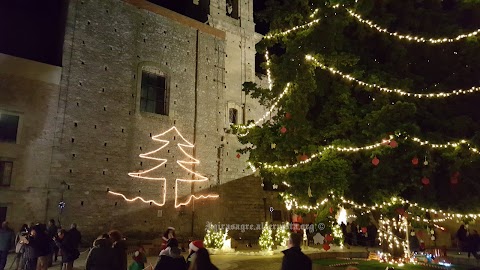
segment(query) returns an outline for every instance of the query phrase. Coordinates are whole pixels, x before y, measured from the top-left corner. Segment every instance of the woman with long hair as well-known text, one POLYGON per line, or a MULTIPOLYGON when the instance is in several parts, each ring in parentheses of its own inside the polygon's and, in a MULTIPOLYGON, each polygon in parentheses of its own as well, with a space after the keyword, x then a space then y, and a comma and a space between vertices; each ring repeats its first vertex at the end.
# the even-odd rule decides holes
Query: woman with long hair
POLYGON ((162 238, 163 242, 161 248, 161 250, 163 250, 167 248, 167 243, 170 239, 175 238, 176 238, 175 232, 175 228, 171 227, 168 227, 168 228, 164 234, 163 234, 162 238))
POLYGON ((216 266, 211 263, 210 257, 207 249, 203 248, 201 248, 196 251, 196 255, 193 261, 190 265, 190 266, 189 270, 219 270, 216 266))

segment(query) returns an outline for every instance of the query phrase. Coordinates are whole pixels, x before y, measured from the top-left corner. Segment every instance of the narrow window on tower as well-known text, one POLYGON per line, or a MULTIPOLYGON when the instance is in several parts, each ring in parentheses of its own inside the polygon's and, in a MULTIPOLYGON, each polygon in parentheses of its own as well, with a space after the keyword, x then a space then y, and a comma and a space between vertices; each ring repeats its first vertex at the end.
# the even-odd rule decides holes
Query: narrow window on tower
POLYGON ((142 73, 141 88, 140 111, 145 112, 153 113, 163 115, 168 115, 168 92, 166 80, 166 76, 143 70, 142 73))
POLYGON ((229 108, 229 123, 234 125, 238 124, 238 110, 235 108, 229 108))
POLYGON ((11 161, 1 161, 0 159, 0 186, 10 186, 11 182, 12 172, 13 166, 13 162, 11 161))

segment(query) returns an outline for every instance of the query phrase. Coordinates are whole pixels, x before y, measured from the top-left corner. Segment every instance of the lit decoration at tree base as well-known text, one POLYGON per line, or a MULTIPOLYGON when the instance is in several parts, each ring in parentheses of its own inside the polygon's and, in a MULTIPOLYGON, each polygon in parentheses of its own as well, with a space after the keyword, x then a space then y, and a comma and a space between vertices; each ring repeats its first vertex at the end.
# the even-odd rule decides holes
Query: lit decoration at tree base
POLYGON ((200 196, 191 195, 183 202, 179 202, 179 197, 178 192, 179 186, 183 183, 193 184, 195 183, 208 181, 208 178, 201 175, 186 167, 198 165, 201 162, 189 154, 188 154, 184 148, 192 148, 195 146, 185 139, 175 126, 158 135, 152 137, 152 140, 163 143, 163 146, 157 149, 147 153, 138 155, 143 158, 160 162, 159 164, 150 169, 144 171, 128 173, 129 176, 137 178, 156 181, 160 181, 160 185, 162 186, 161 193, 161 201, 151 200, 147 200, 141 197, 128 198, 123 194, 118 192, 108 191, 109 194, 122 197, 125 201, 133 202, 138 200, 144 203, 153 204, 157 206, 161 206, 165 205, 167 192, 166 191, 167 182, 166 178, 152 175, 152 172, 166 164, 168 160, 166 159, 156 157, 157 153, 158 152, 170 144, 170 140, 162 138, 170 137, 174 139, 178 138, 181 140, 177 144, 178 149, 186 156, 187 160, 177 160, 176 163, 189 174, 192 174, 192 179, 185 179, 177 178, 175 181, 175 208, 189 204, 192 200, 212 198, 218 198, 218 194, 198 195, 200 196), (169 133, 173 131, 173 135, 169 133))

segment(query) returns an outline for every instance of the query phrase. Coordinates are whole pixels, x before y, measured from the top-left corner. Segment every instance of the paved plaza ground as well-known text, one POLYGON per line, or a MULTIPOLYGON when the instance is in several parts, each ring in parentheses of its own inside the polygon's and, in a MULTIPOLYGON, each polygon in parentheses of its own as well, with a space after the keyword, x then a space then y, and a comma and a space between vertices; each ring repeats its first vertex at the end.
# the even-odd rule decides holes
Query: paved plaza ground
MULTIPOLYGON (((281 268, 282 254, 276 254, 269 256, 256 256, 236 254, 229 254, 227 255, 212 255, 211 258, 213 263, 221 270, 241 270, 278 270, 281 268)), ((480 260, 476 260, 475 258, 467 258, 466 253, 459 254, 453 251, 449 253, 449 257, 459 259, 473 266, 471 269, 480 269, 480 268, 474 268, 474 266, 480 267, 480 260)), ((85 262, 88 251, 83 251, 79 259, 75 261, 74 269, 85 270, 85 262)), ((348 252, 364 252, 366 251, 364 247, 354 247, 350 249, 344 249, 345 255, 348 252)), ((5 269, 9 270, 14 258, 13 254, 8 257, 7 264, 5 269)), ((159 258, 155 256, 148 257, 148 262, 154 266, 159 258)), ((314 264, 313 270, 320 270, 333 269, 314 264)), ((49 270, 60 270, 60 264, 56 262, 49 270)), ((325 251, 315 252, 318 253, 326 253, 325 251)), ((131 263, 131 258, 129 258, 129 263, 131 263)), ((188 254, 184 253, 185 258, 188 254)), ((307 254, 312 253, 310 250, 307 254)), ((334 268, 341 270, 342 268, 334 268)))

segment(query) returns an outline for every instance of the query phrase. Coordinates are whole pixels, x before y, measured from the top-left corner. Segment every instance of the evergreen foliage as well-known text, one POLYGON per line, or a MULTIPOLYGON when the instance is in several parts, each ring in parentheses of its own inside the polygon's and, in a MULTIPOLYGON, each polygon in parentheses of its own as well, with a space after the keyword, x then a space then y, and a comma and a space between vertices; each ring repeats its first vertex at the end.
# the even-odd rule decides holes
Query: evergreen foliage
MULTIPOLYGON (((246 83, 243 90, 267 106, 272 104, 288 82, 293 84, 291 91, 281 100, 274 116, 260 126, 250 129, 248 135, 238 137, 245 147, 240 152, 249 152, 250 162, 259 168, 261 163, 284 165, 297 163, 302 154, 309 156, 331 144, 344 147, 369 145, 395 134, 407 134, 428 140, 433 143, 444 143, 448 141, 470 140, 473 147, 480 147, 480 93, 445 98, 419 99, 380 92, 362 87, 314 66, 304 58, 307 53, 329 66, 356 76, 359 80, 393 88, 399 88, 420 92, 442 92, 460 88, 465 89, 480 85, 480 44, 477 36, 451 43, 437 44, 416 43, 398 39, 371 29, 353 19, 345 10, 331 8, 335 4, 340 3, 384 27, 402 33, 409 33, 431 37, 454 36, 480 27, 480 4, 476 1, 359 0, 293 0, 289 1, 269 0, 261 18, 269 22, 272 30, 285 30, 312 20, 309 16, 315 8, 320 8, 315 18, 320 18, 320 22, 311 27, 274 39, 266 39, 257 46, 257 51, 263 54, 268 47, 270 53, 273 90, 264 89, 253 83, 246 83), (287 132, 283 135, 279 130, 286 126, 287 132)), ((400 135, 397 148, 386 147, 346 154, 331 149, 307 164, 286 170, 262 168, 260 173, 264 180, 279 184, 286 180, 292 187, 287 191, 306 203, 313 203, 326 197, 329 191, 361 203, 371 204, 381 202, 395 195, 429 206, 468 212, 480 211, 480 197, 476 196, 480 191, 480 158, 463 146, 446 149, 434 149, 405 140, 400 135), (457 172, 461 173, 458 184, 451 184, 450 177, 457 172), (422 184, 421 179, 425 176, 431 180, 429 185, 422 184), (373 167, 371 160, 376 156, 381 162, 373 167), (314 197, 306 196, 309 183, 314 197), (415 156, 420 160, 418 166, 411 163, 415 156), (426 158, 428 165, 423 165, 426 158)))

